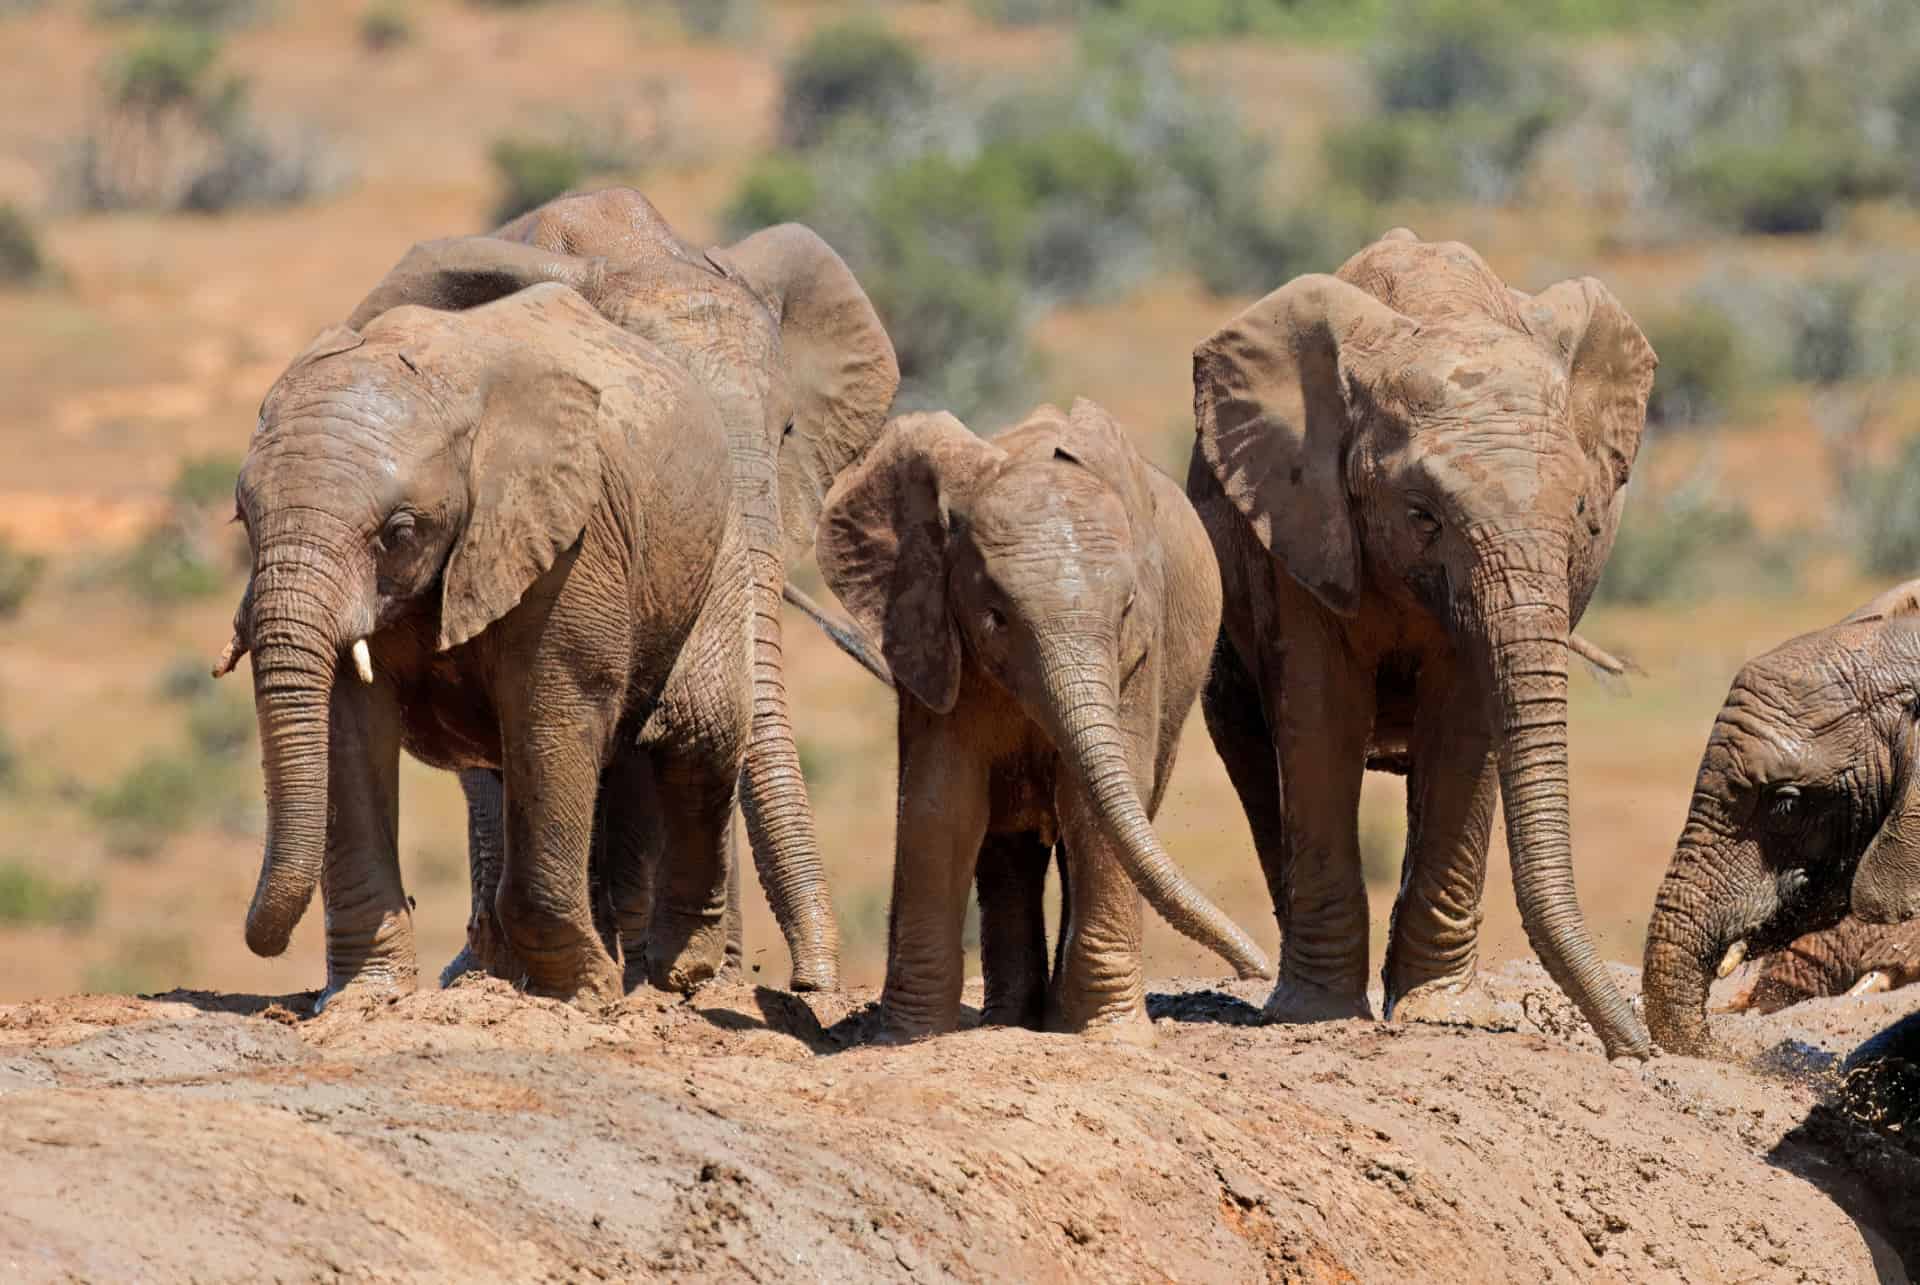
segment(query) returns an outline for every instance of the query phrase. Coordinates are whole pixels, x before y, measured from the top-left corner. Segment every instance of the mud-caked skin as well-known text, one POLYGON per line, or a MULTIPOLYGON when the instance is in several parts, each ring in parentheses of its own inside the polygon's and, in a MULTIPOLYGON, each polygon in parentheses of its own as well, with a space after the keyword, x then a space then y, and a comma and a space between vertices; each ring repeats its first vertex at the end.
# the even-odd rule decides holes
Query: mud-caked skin
POLYGON ((1890 925, 1866 923, 1849 915, 1832 927, 1804 934, 1777 952, 1760 959, 1750 982, 1729 1006, 1730 1011, 1774 1012, 1804 1000, 1843 995, 1865 994, 1901 988, 1920 980, 1920 920, 1890 925))
POLYGON ((593 1002, 618 997, 622 983, 590 907, 588 860, 603 772, 631 787, 604 793, 610 829, 651 833, 663 859, 651 884, 650 955, 658 983, 685 989, 712 975, 724 957, 731 821, 751 717, 746 542, 733 503, 728 438, 716 406, 673 360, 606 321, 569 288, 548 283, 460 314, 403 305, 363 325, 327 331, 268 392, 236 489, 252 552, 252 576, 235 620, 235 652, 250 651, 267 789, 268 843, 246 933, 256 953, 279 954, 319 881, 325 892, 329 995, 350 984, 412 985, 415 971, 410 915, 396 860, 397 762, 402 747, 431 766, 498 776, 501 866, 492 915, 518 973, 536 993, 593 1002))
POLYGON ((1888 924, 1920 916, 1920 738, 1920 580, 1894 587, 1832 627, 1792 639, 1740 668, 1705 747, 1686 821, 1648 923, 1643 985, 1649 1026, 1661 1048, 1703 1056, 1717 1051, 1705 1012, 1708 988, 1725 960, 1770 954, 1853 917, 1868 924, 1888 924))
POLYGON ((947 414, 909 415, 891 422, 870 455, 835 484, 822 519, 817 551, 824 577, 882 657, 899 691, 899 786, 895 867, 883 1005, 886 1036, 897 1041, 953 1030, 961 1006, 963 921, 970 881, 978 880, 987 1020, 1150 1040, 1140 960, 1142 892, 1175 927, 1229 959, 1242 977, 1266 975, 1267 962, 1248 938, 1188 882, 1167 856, 1150 825, 1171 771, 1182 723, 1198 694, 1219 620, 1219 579, 1203 530, 1177 485, 1143 460, 1105 412, 1082 399, 1066 414, 1044 405, 1017 427, 984 441, 947 414), (1046 863, 1059 845, 1066 901, 1054 969, 1049 978, 1041 899, 1046 863))
POLYGON ((1533 296, 1507 288, 1469 247, 1424 241, 1399 228, 1357 254, 1334 275, 1301 276, 1255 304, 1195 349, 1196 443, 1187 487, 1219 557, 1226 605, 1220 646, 1203 700, 1209 730, 1245 807, 1283 933, 1281 969, 1266 1012, 1285 1022, 1367 1015, 1368 916, 1357 834, 1358 794, 1368 766, 1408 775, 1408 842, 1383 975, 1389 1017, 1455 1017, 1472 1006, 1485 862, 1497 790, 1503 801, 1521 916, 1540 959, 1616 1055, 1648 1053, 1647 1032, 1603 967, 1574 898, 1567 764, 1567 661, 1570 636, 1597 582, 1615 536, 1656 362, 1649 344, 1613 296, 1591 277, 1563 282, 1533 296))
MULTIPOLYGON (((844 262, 810 229, 782 224, 705 252, 684 242, 644 196, 631 188, 560 197, 487 235, 430 242, 415 246, 355 310, 349 322, 356 327, 402 303, 461 310, 547 280, 567 284, 619 327, 661 349, 714 401, 727 434, 735 499, 747 552, 754 717, 741 793, 754 859, 793 959, 792 985, 799 990, 836 989, 839 977, 837 932, 791 722, 782 648, 781 597, 789 561, 810 548, 823 497, 838 473, 860 457, 879 432, 899 381, 896 356, 872 306, 844 262)), ((470 837, 476 876, 470 945, 448 974, 471 964, 509 975, 514 961, 486 955, 497 934, 487 873, 498 865, 498 851, 482 846, 496 828, 484 815, 494 795, 485 779, 462 776, 475 820, 470 837)))

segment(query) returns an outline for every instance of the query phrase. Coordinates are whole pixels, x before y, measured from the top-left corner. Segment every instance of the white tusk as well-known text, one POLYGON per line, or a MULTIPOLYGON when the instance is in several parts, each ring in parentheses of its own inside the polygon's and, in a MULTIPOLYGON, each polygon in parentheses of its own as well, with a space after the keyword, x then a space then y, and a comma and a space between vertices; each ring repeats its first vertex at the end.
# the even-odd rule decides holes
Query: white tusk
POLYGON ((1891 979, 1885 972, 1875 969, 1864 974, 1845 992, 1849 997, 1887 991, 1892 988, 1891 979))
POLYGON ((1748 944, 1744 939, 1734 943, 1728 950, 1716 970, 1716 976, 1721 979, 1726 978, 1737 969, 1746 958, 1748 951, 1748 944))
POLYGON ((374 680, 370 651, 367 641, 363 638, 353 644, 351 652, 357 673, 362 682, 371 685, 374 680))

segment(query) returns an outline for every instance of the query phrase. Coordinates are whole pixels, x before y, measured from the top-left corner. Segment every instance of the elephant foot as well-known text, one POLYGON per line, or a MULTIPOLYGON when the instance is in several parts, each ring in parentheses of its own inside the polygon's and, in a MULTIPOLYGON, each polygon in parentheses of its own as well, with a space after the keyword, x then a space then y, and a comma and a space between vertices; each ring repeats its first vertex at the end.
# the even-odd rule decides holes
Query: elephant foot
POLYGON ((1059 1014, 1049 1017, 1047 1030, 1076 1034, 1086 1039, 1100 1042, 1119 1043, 1146 1048, 1157 1044, 1157 1036, 1143 1002, 1114 1011, 1101 1011, 1091 1016, 1078 1019, 1059 1014))
POLYGON ((1465 980, 1445 980, 1426 983, 1387 1001, 1387 1017, 1391 1022, 1416 1022, 1447 1025, 1461 1025, 1484 1029, 1511 1029, 1514 1024, 1509 1014, 1503 1013, 1484 987, 1470 977, 1465 980))
POLYGON ((396 995, 410 993, 416 989, 416 980, 410 970, 403 977, 381 969, 364 968, 344 982, 330 983, 315 999, 312 1015, 317 1017, 330 1006, 343 1002, 350 1008, 357 1002, 383 1000, 396 995))
POLYGON ((567 983, 555 986, 536 984, 530 978, 525 989, 528 994, 562 1001, 584 1010, 595 1011, 619 1002, 624 996, 619 970, 607 958, 587 966, 579 977, 567 983))
POLYGON ((726 960, 727 933, 723 920, 696 916, 661 916, 650 936, 647 969, 649 980, 656 988, 685 995, 720 976, 726 960))
POLYGON ((1373 1014, 1364 989, 1339 989, 1324 987, 1314 983, 1282 976, 1263 1006, 1263 1017, 1266 1022, 1282 1024, 1302 1024, 1353 1019, 1372 1020, 1373 1014))
POLYGON ((485 975, 486 969, 475 956, 470 947, 463 946, 459 953, 442 969, 439 975, 439 986, 443 989, 451 987, 462 978, 470 974, 485 975))

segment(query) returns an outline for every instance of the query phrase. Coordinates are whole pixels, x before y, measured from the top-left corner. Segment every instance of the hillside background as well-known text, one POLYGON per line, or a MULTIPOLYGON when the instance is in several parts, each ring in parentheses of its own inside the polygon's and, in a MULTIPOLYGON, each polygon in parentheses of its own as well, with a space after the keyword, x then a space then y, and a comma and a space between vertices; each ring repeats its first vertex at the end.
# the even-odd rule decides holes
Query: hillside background
MULTIPOLYGON (((248 955, 239 928, 257 871, 263 810, 247 677, 208 682, 245 575, 230 486, 261 396, 283 365, 418 239, 473 232, 569 186, 632 181, 695 243, 789 216, 811 222, 845 253, 880 308, 903 358, 902 407, 943 406, 990 432, 1041 399, 1098 398, 1177 476, 1190 446, 1190 348, 1232 312, 1300 271, 1325 270, 1395 223, 1469 242, 1524 290, 1591 272, 1621 296, 1663 356, 1655 413, 1612 568, 1581 631, 1646 669, 1624 685, 1575 674, 1572 739, 1576 859, 1582 900, 1605 955, 1636 962, 1654 887, 1677 835, 1704 735, 1738 663, 1792 634, 1828 623, 1920 564, 1920 448, 1912 392, 1920 355, 1920 8, 1901 2, 1605 0, 1401 5, 1382 0, 1000 0, 880 3, 358 0, 0 0, 0 998, 194 985, 273 994, 321 982, 318 910, 276 961, 248 955)), ((789 627, 798 725, 854 982, 879 980, 893 830, 892 698, 796 618, 789 627)), ((1207 891, 1271 947, 1276 929, 1242 816, 1196 715, 1160 825, 1172 851, 1207 891)), ((467 914, 463 813, 453 779, 405 763, 401 846, 426 970, 457 950, 467 914)), ((1402 839, 1398 782, 1371 777, 1363 817, 1379 959, 1402 839)), ((1498 840, 1486 898, 1488 960, 1526 953, 1498 840)), ((1206 958, 1155 921, 1149 925, 1150 975, 1209 972, 1206 958)), ((748 957, 783 983, 785 952, 755 889, 748 957)))

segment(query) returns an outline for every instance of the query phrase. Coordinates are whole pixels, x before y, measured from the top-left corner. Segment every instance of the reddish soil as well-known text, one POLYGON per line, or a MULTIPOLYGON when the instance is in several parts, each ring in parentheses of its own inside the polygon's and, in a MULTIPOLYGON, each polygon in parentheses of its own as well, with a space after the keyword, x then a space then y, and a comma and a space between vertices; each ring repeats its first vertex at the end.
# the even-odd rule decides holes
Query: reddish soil
POLYGON ((646 992, 599 1016, 519 995, 499 982, 340 1002, 306 1019, 306 1001, 177 991, 151 999, 77 997, 0 1008, 0 1272, 12 1280, 1167 1279, 1211 1281, 1901 1281, 1912 1211, 1888 1195, 1920 1174, 1920 1159, 1823 1108, 1833 1057, 1912 1006, 1910 994, 1815 1003, 1722 1027, 1749 1064, 1733 1067, 1677 1058, 1611 1066, 1536 967, 1514 964, 1488 981, 1510 1030, 1342 1023, 1306 1028, 1253 1026, 1257 988, 1170 981, 1153 1001, 1158 1042, 1152 1049, 1013 1030, 973 1030, 899 1049, 868 1045, 872 1008, 845 998, 805 1004, 771 989, 710 989, 685 1002, 646 992))

